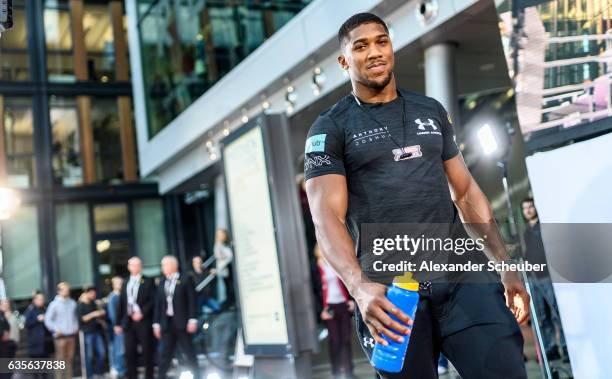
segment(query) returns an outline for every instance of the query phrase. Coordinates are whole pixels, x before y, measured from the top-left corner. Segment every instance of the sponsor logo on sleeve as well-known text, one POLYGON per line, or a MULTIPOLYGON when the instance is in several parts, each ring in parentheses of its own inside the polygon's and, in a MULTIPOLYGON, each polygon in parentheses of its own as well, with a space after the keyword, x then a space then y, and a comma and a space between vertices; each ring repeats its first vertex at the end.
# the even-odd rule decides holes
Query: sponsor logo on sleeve
POLYGON ((306 140, 305 151, 306 155, 307 153, 318 152, 324 152, 325 148, 325 146, 326 134, 318 134, 310 137, 306 140))
POLYGON ((306 156, 305 159, 305 170, 309 170, 315 167, 326 166, 327 166, 331 165, 331 161, 329 155, 325 154, 326 155, 318 155, 311 158, 311 157, 306 156))

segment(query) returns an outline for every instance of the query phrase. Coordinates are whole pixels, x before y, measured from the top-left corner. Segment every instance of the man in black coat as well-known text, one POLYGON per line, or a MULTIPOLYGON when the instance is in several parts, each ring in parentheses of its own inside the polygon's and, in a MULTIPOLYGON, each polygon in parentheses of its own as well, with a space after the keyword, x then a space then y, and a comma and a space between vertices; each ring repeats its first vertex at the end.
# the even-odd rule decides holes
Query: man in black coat
POLYGON ((161 262, 161 268, 163 275, 157 291, 153 329, 155 337, 162 340, 163 346, 161 353, 158 370, 158 379, 166 379, 166 374, 177 347, 181 350, 187 361, 186 365, 191 371, 195 379, 199 379, 199 373, 196 355, 191 336, 197 329, 196 295, 191 277, 187 275, 181 275, 178 270, 178 260, 173 256, 165 256, 161 262))
POLYGON ((150 379, 154 377, 153 368, 154 342, 151 328, 155 301, 155 283, 152 279, 142 275, 142 260, 137 257, 133 257, 128 260, 128 270, 131 276, 126 279, 121 292, 117 317, 119 324, 114 326, 115 334, 125 333, 125 352, 127 371, 127 378, 136 379, 138 366, 137 357, 138 345, 141 346, 143 360, 145 367, 145 378, 150 379))
MULTIPOLYGON (((52 338, 44 323, 45 311, 45 296, 41 293, 36 293, 33 298, 31 303, 25 311, 25 322, 28 356, 31 358, 48 358, 52 350, 52 338)), ((44 374, 34 374, 34 378, 43 378, 47 376, 44 374)))

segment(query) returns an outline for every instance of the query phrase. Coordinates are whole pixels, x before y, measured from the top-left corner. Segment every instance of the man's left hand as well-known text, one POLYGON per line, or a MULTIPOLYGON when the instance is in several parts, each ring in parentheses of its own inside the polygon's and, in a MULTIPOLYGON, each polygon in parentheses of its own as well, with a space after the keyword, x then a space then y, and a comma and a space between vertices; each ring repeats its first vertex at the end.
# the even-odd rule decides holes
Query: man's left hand
POLYGON ((142 313, 138 312, 134 312, 131 317, 134 322, 138 322, 142 320, 143 318, 143 317, 142 313))
POLYGON ((501 273, 501 280, 505 290, 506 303, 508 307, 514 315, 519 324, 523 324, 528 320, 530 311, 529 305, 530 301, 530 297, 525 288, 524 285, 516 271, 506 271, 501 273))

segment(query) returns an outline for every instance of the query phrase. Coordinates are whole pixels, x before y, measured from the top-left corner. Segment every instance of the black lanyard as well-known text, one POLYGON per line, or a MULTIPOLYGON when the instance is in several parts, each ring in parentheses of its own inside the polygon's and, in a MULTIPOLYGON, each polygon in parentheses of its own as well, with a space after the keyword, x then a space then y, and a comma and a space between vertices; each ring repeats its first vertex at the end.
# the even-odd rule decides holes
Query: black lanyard
POLYGON ((400 161, 402 159, 410 158, 413 154, 410 152, 406 152, 404 147, 406 143, 406 109, 405 100, 402 95, 398 89, 397 93, 398 97, 402 99, 402 119, 403 141, 403 146, 398 143, 392 135, 387 127, 373 116, 370 111, 363 107, 362 103, 359 99, 354 92, 351 92, 360 110, 364 113, 374 122, 381 126, 386 132, 395 145, 399 148, 402 153, 399 157, 400 161))

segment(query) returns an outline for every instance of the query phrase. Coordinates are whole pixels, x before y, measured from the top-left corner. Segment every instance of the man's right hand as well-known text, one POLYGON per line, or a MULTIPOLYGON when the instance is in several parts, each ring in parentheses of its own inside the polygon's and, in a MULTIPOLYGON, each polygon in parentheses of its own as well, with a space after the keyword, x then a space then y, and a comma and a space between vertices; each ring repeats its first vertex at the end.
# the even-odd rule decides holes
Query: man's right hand
POLYGON ((117 325, 118 326, 114 326, 114 333, 117 335, 119 335, 123 333, 123 329, 122 327, 117 325))
POLYGON ((370 282, 362 282, 356 288, 353 294, 352 294, 358 305, 361 315, 373 338, 379 343, 384 345, 388 345, 387 341, 381 337, 384 335, 398 342, 403 342, 403 335, 410 335, 410 329, 405 325, 412 326, 412 320, 389 301, 386 297, 387 287, 381 284, 370 282), (402 324, 392 319, 389 314, 393 315, 402 322, 402 324))
POLYGON ((154 327, 153 329, 153 333, 156 339, 160 340, 161 338, 161 329, 158 327, 154 327))

